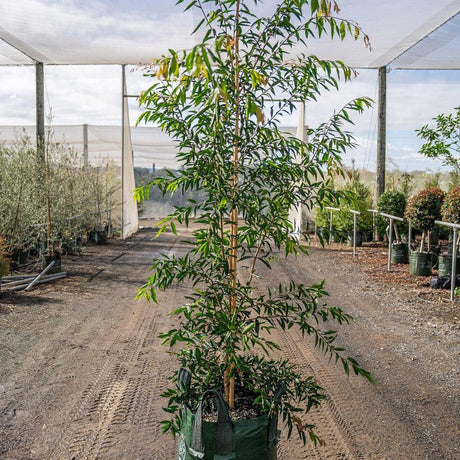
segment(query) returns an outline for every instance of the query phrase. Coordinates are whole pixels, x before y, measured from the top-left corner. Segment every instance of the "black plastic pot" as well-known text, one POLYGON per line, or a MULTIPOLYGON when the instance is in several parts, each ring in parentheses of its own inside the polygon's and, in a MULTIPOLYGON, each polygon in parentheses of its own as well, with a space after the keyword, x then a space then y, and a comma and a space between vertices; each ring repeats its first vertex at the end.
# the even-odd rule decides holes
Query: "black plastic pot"
POLYGON ((410 259, 409 272, 412 275, 423 276, 427 276, 431 275, 432 268, 431 263, 431 254, 424 252, 413 251, 410 255, 410 259))
POLYGON ((13 248, 12 260, 18 265, 23 265, 27 263, 28 261, 29 256, 30 252, 28 249, 18 248, 13 248))
POLYGON ((374 236, 372 231, 364 231, 360 233, 362 233, 362 236, 363 242, 373 242, 374 240, 374 236))
POLYGON ((91 243, 95 243, 97 244, 104 245, 108 244, 108 235, 106 230, 99 231, 97 230, 92 230, 87 233, 87 241, 91 243))
POLYGON ((409 244, 400 242, 398 243, 392 243, 391 263, 398 264, 405 264, 409 263, 408 250, 408 245, 409 244))
MULTIPOLYGON (((356 247, 361 247, 362 245, 363 239, 363 235, 361 231, 357 231, 356 234, 356 241, 355 243, 356 247)), ((354 232, 353 230, 349 230, 347 236, 348 244, 349 246, 353 246, 353 236, 354 232)))
POLYGON ((177 460, 213 460, 217 459, 228 460, 276 460, 277 456, 276 445, 279 439, 279 433, 277 429, 277 416, 271 417, 264 415, 253 419, 232 421, 221 393, 217 391, 212 390, 204 393, 195 414, 188 407, 183 406, 180 413, 182 425, 179 441, 177 460), (203 421, 202 408, 203 400, 209 396, 213 396, 215 400, 217 409, 217 422, 211 422, 203 421))
POLYGON ((44 270, 52 261, 55 261, 54 265, 53 265, 47 273, 50 274, 57 273, 62 271, 61 254, 56 252, 52 254, 54 255, 43 255, 42 265, 44 270))

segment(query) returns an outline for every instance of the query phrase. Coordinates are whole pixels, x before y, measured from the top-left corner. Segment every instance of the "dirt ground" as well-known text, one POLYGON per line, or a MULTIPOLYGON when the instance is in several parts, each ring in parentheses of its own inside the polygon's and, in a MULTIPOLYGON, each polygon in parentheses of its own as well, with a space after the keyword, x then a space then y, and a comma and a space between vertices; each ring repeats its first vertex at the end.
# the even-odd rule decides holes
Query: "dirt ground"
MULTIPOLYGON (((165 417, 161 393, 167 386, 166 376, 178 365, 161 344, 157 334, 175 323, 166 313, 179 304, 187 290, 185 285, 159 294, 159 305, 133 300, 136 290, 148 278, 151 259, 161 252, 181 253, 186 249, 180 239, 167 232, 154 240, 152 228, 145 228, 126 241, 111 241, 109 246, 86 246, 81 256, 64 257, 63 266, 70 276, 54 283, 41 285, 30 292, 0 294, 0 459, 140 459, 175 460, 175 440, 169 435, 162 435, 160 423, 165 417)), ((292 278, 310 283, 326 279, 329 304, 341 306, 355 316, 355 323, 341 329, 340 343, 374 375, 376 386, 354 376, 347 378, 341 369, 329 363, 308 339, 291 330, 276 337, 284 348, 283 355, 292 359, 306 372, 313 374, 326 391, 328 400, 310 417, 326 444, 321 447, 303 446, 294 439, 280 442, 278 459, 460 459, 460 302, 449 302, 449 292, 434 291, 423 285, 429 279, 407 276, 408 266, 396 265, 391 273, 386 272, 386 255, 384 246, 365 246, 354 259, 346 246, 335 245, 325 248, 312 247, 309 255, 286 261, 281 258, 275 270, 264 272, 260 285, 292 278)))

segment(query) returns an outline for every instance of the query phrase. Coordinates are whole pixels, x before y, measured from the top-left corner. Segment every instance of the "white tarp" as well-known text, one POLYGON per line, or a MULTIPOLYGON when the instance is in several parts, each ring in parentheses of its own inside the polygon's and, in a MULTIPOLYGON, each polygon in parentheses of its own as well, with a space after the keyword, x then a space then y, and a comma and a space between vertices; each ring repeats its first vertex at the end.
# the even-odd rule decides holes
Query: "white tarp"
MULTIPOLYGON (((128 100, 124 96, 123 101, 123 121, 122 144, 122 220, 122 240, 138 231, 138 213, 137 204, 134 199, 133 194, 135 187, 134 167, 130 125, 129 120, 129 115, 128 100)), ((123 78, 123 94, 127 93, 125 77, 123 78)), ((124 76, 124 68, 123 73, 124 76)))
MULTIPOLYGON (((193 8, 184 14, 184 4, 176 5, 175 0, 80 0, 76 2, 53 0, 3 0, 0 4, 0 41, 4 42, 0 47, 0 65, 29 64, 35 60, 49 64, 130 64, 149 63, 152 59, 168 52, 168 48, 179 49, 189 48, 200 38, 190 36, 198 17, 193 8), (13 50, 22 50, 24 55, 13 50)), ((387 65, 400 68, 458 69, 460 65, 459 13, 460 4, 459 0, 337 0, 341 10, 338 17, 356 20, 369 36, 372 44, 372 52, 365 48, 361 40, 355 43, 349 38, 344 43, 326 38, 312 41, 305 52, 314 53, 325 59, 341 59, 348 65, 363 68, 375 68, 387 65)), ((277 4, 279 0, 266 0, 253 9, 257 15, 269 14, 277 4)))
MULTIPOLYGON (((300 203, 291 208, 289 215, 289 220, 293 227, 292 235, 298 239, 300 239, 300 235, 302 230, 302 208, 300 203)), ((307 127, 305 124, 305 104, 300 102, 298 113, 298 123, 296 133, 296 137, 303 141, 307 141, 307 127)), ((296 161, 300 160, 296 157, 296 161)))
MULTIPOLYGON (((174 156, 178 150, 167 134, 163 133, 160 128, 154 127, 130 127, 132 150, 134 154, 134 166, 151 168, 154 163, 157 169, 168 168, 173 169, 178 167, 174 156)), ((87 125, 88 137, 88 151, 89 163, 94 165, 103 164, 110 160, 121 166, 121 126, 93 125, 87 125)), ((54 125, 53 128, 55 141, 67 144, 82 156, 84 149, 84 125, 54 125)), ((32 142, 35 142, 35 125, 20 126, 6 125, 0 125, 0 142, 11 144, 23 133, 29 136, 32 142)))

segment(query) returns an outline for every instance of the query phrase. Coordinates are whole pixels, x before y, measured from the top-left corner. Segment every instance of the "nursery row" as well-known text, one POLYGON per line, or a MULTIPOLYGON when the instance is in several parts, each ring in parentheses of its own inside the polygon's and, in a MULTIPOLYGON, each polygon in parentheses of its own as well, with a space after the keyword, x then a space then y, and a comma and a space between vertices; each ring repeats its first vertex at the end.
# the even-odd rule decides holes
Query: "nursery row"
POLYGON ((377 209, 372 209, 372 202, 369 194, 365 196, 352 192, 338 205, 341 207, 326 206, 317 210, 315 218, 315 228, 320 229, 318 233, 320 237, 326 234, 329 238, 342 239, 347 237, 352 240, 353 231, 356 229, 359 240, 382 239, 385 235, 389 239, 393 235, 396 242, 409 241, 409 229, 421 232, 420 244, 418 248, 418 252, 424 252, 425 248, 429 251, 434 242, 436 232, 446 233, 446 238, 449 231, 436 226, 436 221, 442 221, 454 224, 460 224, 460 186, 455 186, 446 194, 438 187, 427 188, 414 195, 408 201, 403 192, 395 191, 388 191, 381 195, 377 202, 377 209), (391 229, 389 225, 390 219, 392 224, 391 229))
POLYGON ((460 219, 460 186, 455 186, 446 195, 438 188, 428 188, 411 197, 407 203, 403 193, 396 191, 385 192, 379 199, 377 209, 368 209, 362 212, 349 208, 338 208, 326 206, 318 212, 315 222, 315 233, 323 241, 327 236, 330 243, 333 238, 340 241, 347 230, 348 240, 353 246, 353 256, 356 247, 362 244, 363 239, 368 241, 386 238, 389 244, 388 257, 388 268, 390 272, 392 263, 409 263, 409 273, 413 275, 426 276, 431 275, 433 268, 438 268, 439 278, 447 277, 444 283, 451 286, 451 299, 454 300, 456 277, 460 271, 460 264, 458 258, 460 219), (318 221, 327 223, 328 227, 318 229, 318 221), (448 244, 443 248, 440 243, 441 238, 448 239, 448 244), (353 219, 352 230, 349 225, 343 225, 353 219), (416 238, 417 230, 420 235, 420 239, 416 238))
POLYGON ((101 166, 85 165, 73 150, 64 144, 47 141, 45 151, 45 158, 38 157, 36 147, 27 136, 19 136, 13 145, 0 145, 0 245, 0 273, 7 271, 8 263, 18 264, 31 251, 43 255, 51 255, 65 251, 70 252, 75 250, 81 240, 80 235, 84 232, 90 232, 90 238, 105 230, 111 231, 111 211, 119 201, 119 183, 117 166, 109 162, 101 166))

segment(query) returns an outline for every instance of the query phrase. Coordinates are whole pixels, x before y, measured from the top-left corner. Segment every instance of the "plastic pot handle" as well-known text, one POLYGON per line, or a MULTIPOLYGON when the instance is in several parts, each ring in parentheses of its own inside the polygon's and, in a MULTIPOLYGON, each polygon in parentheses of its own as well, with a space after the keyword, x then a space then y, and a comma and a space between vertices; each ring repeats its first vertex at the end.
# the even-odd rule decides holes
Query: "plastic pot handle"
POLYGON ((228 411, 227 406, 221 393, 215 390, 208 390, 203 394, 197 409, 191 435, 190 453, 199 458, 204 458, 203 435, 202 404, 207 396, 212 395, 216 401, 217 411, 217 426, 216 431, 215 460, 222 458, 232 458, 225 456, 233 451, 233 425, 228 411))

